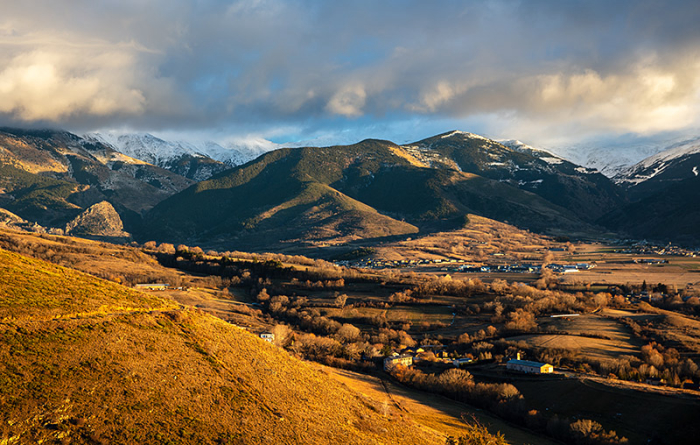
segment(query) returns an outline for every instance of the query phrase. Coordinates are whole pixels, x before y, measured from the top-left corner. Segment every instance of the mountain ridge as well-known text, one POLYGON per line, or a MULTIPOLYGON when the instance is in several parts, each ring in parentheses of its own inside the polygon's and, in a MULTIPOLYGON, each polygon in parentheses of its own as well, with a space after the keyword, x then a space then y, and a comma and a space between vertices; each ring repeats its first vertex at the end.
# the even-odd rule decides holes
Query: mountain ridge
POLYGON ((264 232, 283 244, 299 239, 325 243, 339 241, 324 236, 316 229, 324 222, 335 227, 346 227, 339 239, 379 238, 414 233, 420 231, 463 227, 466 213, 482 213, 541 230, 551 226, 566 227, 580 229, 586 225, 567 210, 552 204, 536 195, 501 182, 451 168, 436 168, 419 166, 397 145, 389 141, 369 139, 353 145, 326 147, 283 148, 263 155, 255 160, 201 182, 162 202, 146 215, 145 227, 159 227, 142 234, 146 238, 182 237, 206 243, 218 239, 239 243, 265 239, 264 232), (348 210, 374 216, 376 221, 370 226, 354 223, 343 212, 348 210), (338 207, 324 217, 308 218, 310 209, 317 216, 330 206, 338 207), (275 224, 269 214, 282 215, 281 208, 285 216, 275 224), (294 223, 282 224, 283 220, 294 223))

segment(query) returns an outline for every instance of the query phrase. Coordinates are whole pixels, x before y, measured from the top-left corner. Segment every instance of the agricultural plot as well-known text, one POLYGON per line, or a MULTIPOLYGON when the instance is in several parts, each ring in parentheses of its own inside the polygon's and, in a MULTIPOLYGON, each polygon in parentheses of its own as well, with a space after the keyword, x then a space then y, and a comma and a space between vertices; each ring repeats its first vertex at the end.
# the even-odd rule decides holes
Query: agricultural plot
POLYGON ((543 331, 555 331, 562 332, 562 334, 550 334, 524 335, 508 338, 512 341, 524 341, 529 347, 573 350, 588 358, 601 361, 609 361, 614 360, 624 355, 638 355, 643 343, 634 337, 630 329, 613 319, 594 314, 586 314, 575 317, 561 318, 546 317, 537 321, 543 331))

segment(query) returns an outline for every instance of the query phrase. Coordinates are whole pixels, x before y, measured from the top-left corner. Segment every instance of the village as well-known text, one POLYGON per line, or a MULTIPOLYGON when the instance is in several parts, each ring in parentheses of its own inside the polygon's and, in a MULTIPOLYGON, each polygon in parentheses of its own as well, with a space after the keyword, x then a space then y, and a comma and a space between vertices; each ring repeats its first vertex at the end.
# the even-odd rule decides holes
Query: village
MULTIPOLYGON (((481 263, 477 264, 460 259, 432 259, 410 260, 395 260, 391 261, 367 259, 352 261, 346 260, 334 262, 339 266, 369 269, 411 268, 428 265, 438 266, 440 271, 444 271, 472 273, 510 273, 539 274, 542 270, 542 264, 524 263, 481 263)), ((582 270, 589 270, 596 267, 596 263, 577 263, 573 264, 555 263, 549 263, 544 266, 553 272, 562 274, 578 272, 582 270)))

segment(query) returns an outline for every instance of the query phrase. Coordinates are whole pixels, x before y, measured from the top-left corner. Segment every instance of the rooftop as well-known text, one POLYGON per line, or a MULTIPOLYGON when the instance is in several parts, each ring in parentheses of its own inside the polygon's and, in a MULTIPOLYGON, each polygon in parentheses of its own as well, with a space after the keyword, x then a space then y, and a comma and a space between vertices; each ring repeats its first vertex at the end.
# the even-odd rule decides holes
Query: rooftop
POLYGON ((545 365, 545 363, 543 363, 532 361, 524 360, 512 359, 507 362, 507 364, 514 364, 526 366, 537 367, 541 367, 545 365))

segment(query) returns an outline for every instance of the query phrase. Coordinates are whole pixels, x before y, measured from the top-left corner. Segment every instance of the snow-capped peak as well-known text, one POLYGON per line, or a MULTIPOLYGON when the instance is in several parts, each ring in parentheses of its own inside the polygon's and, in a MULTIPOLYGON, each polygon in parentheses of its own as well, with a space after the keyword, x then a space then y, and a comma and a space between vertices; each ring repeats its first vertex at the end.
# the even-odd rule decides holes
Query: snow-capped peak
POLYGON ((514 150, 524 152, 536 152, 548 155, 549 156, 553 156, 551 153, 543 149, 538 148, 525 144, 525 143, 515 139, 511 139, 509 140, 498 140, 499 143, 514 150))
POLYGON ((171 160, 180 158, 184 155, 198 156, 198 152, 194 148, 180 142, 169 142, 147 133, 120 133, 111 131, 103 133, 90 133, 83 136, 86 140, 90 140, 102 143, 109 146, 122 153, 134 158, 140 159, 155 165, 160 165, 171 160))
POLYGON ((441 136, 442 139, 453 137, 459 135, 469 138, 478 139, 489 141, 490 139, 487 138, 473 133, 457 130, 451 132, 441 136))
POLYGON ((557 164, 562 164, 566 159, 563 158, 549 151, 528 145, 518 140, 513 139, 511 140, 498 140, 499 143, 515 151, 530 154, 550 164, 556 165, 557 164))
POLYGON ((670 146, 665 150, 660 153, 649 157, 640 162, 638 165, 647 168, 659 163, 665 163, 683 156, 700 153, 700 137, 697 138, 677 143, 670 146))
POLYGON ((123 133, 112 131, 98 133, 91 133, 84 135, 85 139, 99 142, 112 147, 116 150, 127 155, 156 165, 163 166, 186 155, 197 157, 207 157, 231 166, 239 165, 254 159, 264 153, 279 148, 278 144, 262 139, 244 139, 240 140, 230 139, 221 143, 209 140, 166 140, 147 133, 123 133))
MULTIPOLYGON (((648 157, 634 165, 620 172, 614 179, 618 183, 638 184, 658 176, 665 171, 671 172, 685 158, 692 155, 700 154, 700 138, 695 138, 670 145, 666 150, 648 157)), ((697 171, 694 165, 690 172, 697 177, 697 171)))

